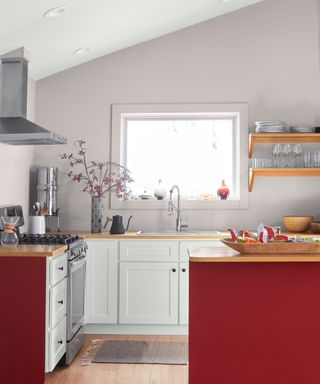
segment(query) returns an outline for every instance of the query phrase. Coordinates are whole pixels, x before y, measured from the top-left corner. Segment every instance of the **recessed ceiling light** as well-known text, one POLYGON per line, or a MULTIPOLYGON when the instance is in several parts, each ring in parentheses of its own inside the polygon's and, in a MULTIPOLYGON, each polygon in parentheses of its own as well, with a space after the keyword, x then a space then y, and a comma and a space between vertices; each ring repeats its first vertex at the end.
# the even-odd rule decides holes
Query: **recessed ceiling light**
POLYGON ((69 8, 65 6, 61 6, 63 7, 57 7, 47 10, 43 15, 43 17, 48 18, 53 18, 59 16, 67 11, 69 8))
POLYGON ((93 47, 85 46, 87 47, 82 47, 74 51, 73 50, 73 54, 77 55, 81 55, 91 50, 92 48, 93 47))

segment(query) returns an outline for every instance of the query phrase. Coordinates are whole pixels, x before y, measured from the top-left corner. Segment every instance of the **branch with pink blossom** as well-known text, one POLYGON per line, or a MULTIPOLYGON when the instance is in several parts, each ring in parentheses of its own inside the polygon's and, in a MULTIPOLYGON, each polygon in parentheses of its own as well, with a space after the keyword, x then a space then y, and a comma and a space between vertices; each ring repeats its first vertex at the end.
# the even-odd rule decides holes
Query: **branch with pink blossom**
POLYGON ((82 140, 75 141, 76 153, 65 153, 59 155, 62 160, 66 161, 69 168, 67 175, 71 180, 83 184, 84 186, 82 191, 86 192, 95 197, 104 197, 109 192, 114 192, 115 196, 122 200, 126 200, 131 196, 131 191, 128 186, 133 180, 128 169, 117 163, 109 161, 105 162, 88 161, 86 155, 86 142, 82 140))

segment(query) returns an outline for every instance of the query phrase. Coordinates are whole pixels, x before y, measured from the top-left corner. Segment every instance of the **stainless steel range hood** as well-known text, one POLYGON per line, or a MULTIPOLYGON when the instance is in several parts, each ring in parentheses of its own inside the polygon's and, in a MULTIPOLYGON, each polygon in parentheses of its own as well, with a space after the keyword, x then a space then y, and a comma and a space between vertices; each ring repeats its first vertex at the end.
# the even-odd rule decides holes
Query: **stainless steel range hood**
POLYGON ((4 143, 14 145, 38 145, 61 144, 66 144, 67 140, 63 137, 45 129, 32 122, 26 118, 27 110, 27 95, 28 73, 28 61, 23 57, 0 57, 0 143, 4 143))

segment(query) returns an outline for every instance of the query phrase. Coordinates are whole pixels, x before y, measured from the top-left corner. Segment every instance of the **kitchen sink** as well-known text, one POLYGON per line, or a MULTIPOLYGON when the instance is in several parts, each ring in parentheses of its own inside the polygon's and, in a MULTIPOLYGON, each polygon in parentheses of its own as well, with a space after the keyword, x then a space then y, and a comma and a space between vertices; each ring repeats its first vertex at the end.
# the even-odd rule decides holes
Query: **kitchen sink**
POLYGON ((179 231, 167 229, 163 229, 165 230, 142 231, 138 231, 137 234, 138 235, 187 235, 216 235, 220 234, 220 232, 215 230, 209 231, 211 230, 187 230, 179 231))

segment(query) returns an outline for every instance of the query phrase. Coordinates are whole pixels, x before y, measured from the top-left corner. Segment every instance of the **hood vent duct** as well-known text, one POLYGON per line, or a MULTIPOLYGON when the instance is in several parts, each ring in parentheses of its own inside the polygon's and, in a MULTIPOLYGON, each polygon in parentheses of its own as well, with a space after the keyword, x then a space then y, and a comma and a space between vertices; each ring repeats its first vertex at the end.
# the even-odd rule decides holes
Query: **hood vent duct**
POLYGON ((38 145, 61 144, 66 144, 67 140, 63 137, 47 130, 30 121, 26 118, 27 112, 27 95, 28 73, 28 62, 24 57, 12 58, 2 57, 0 60, 0 143, 4 143, 14 145, 38 145))

